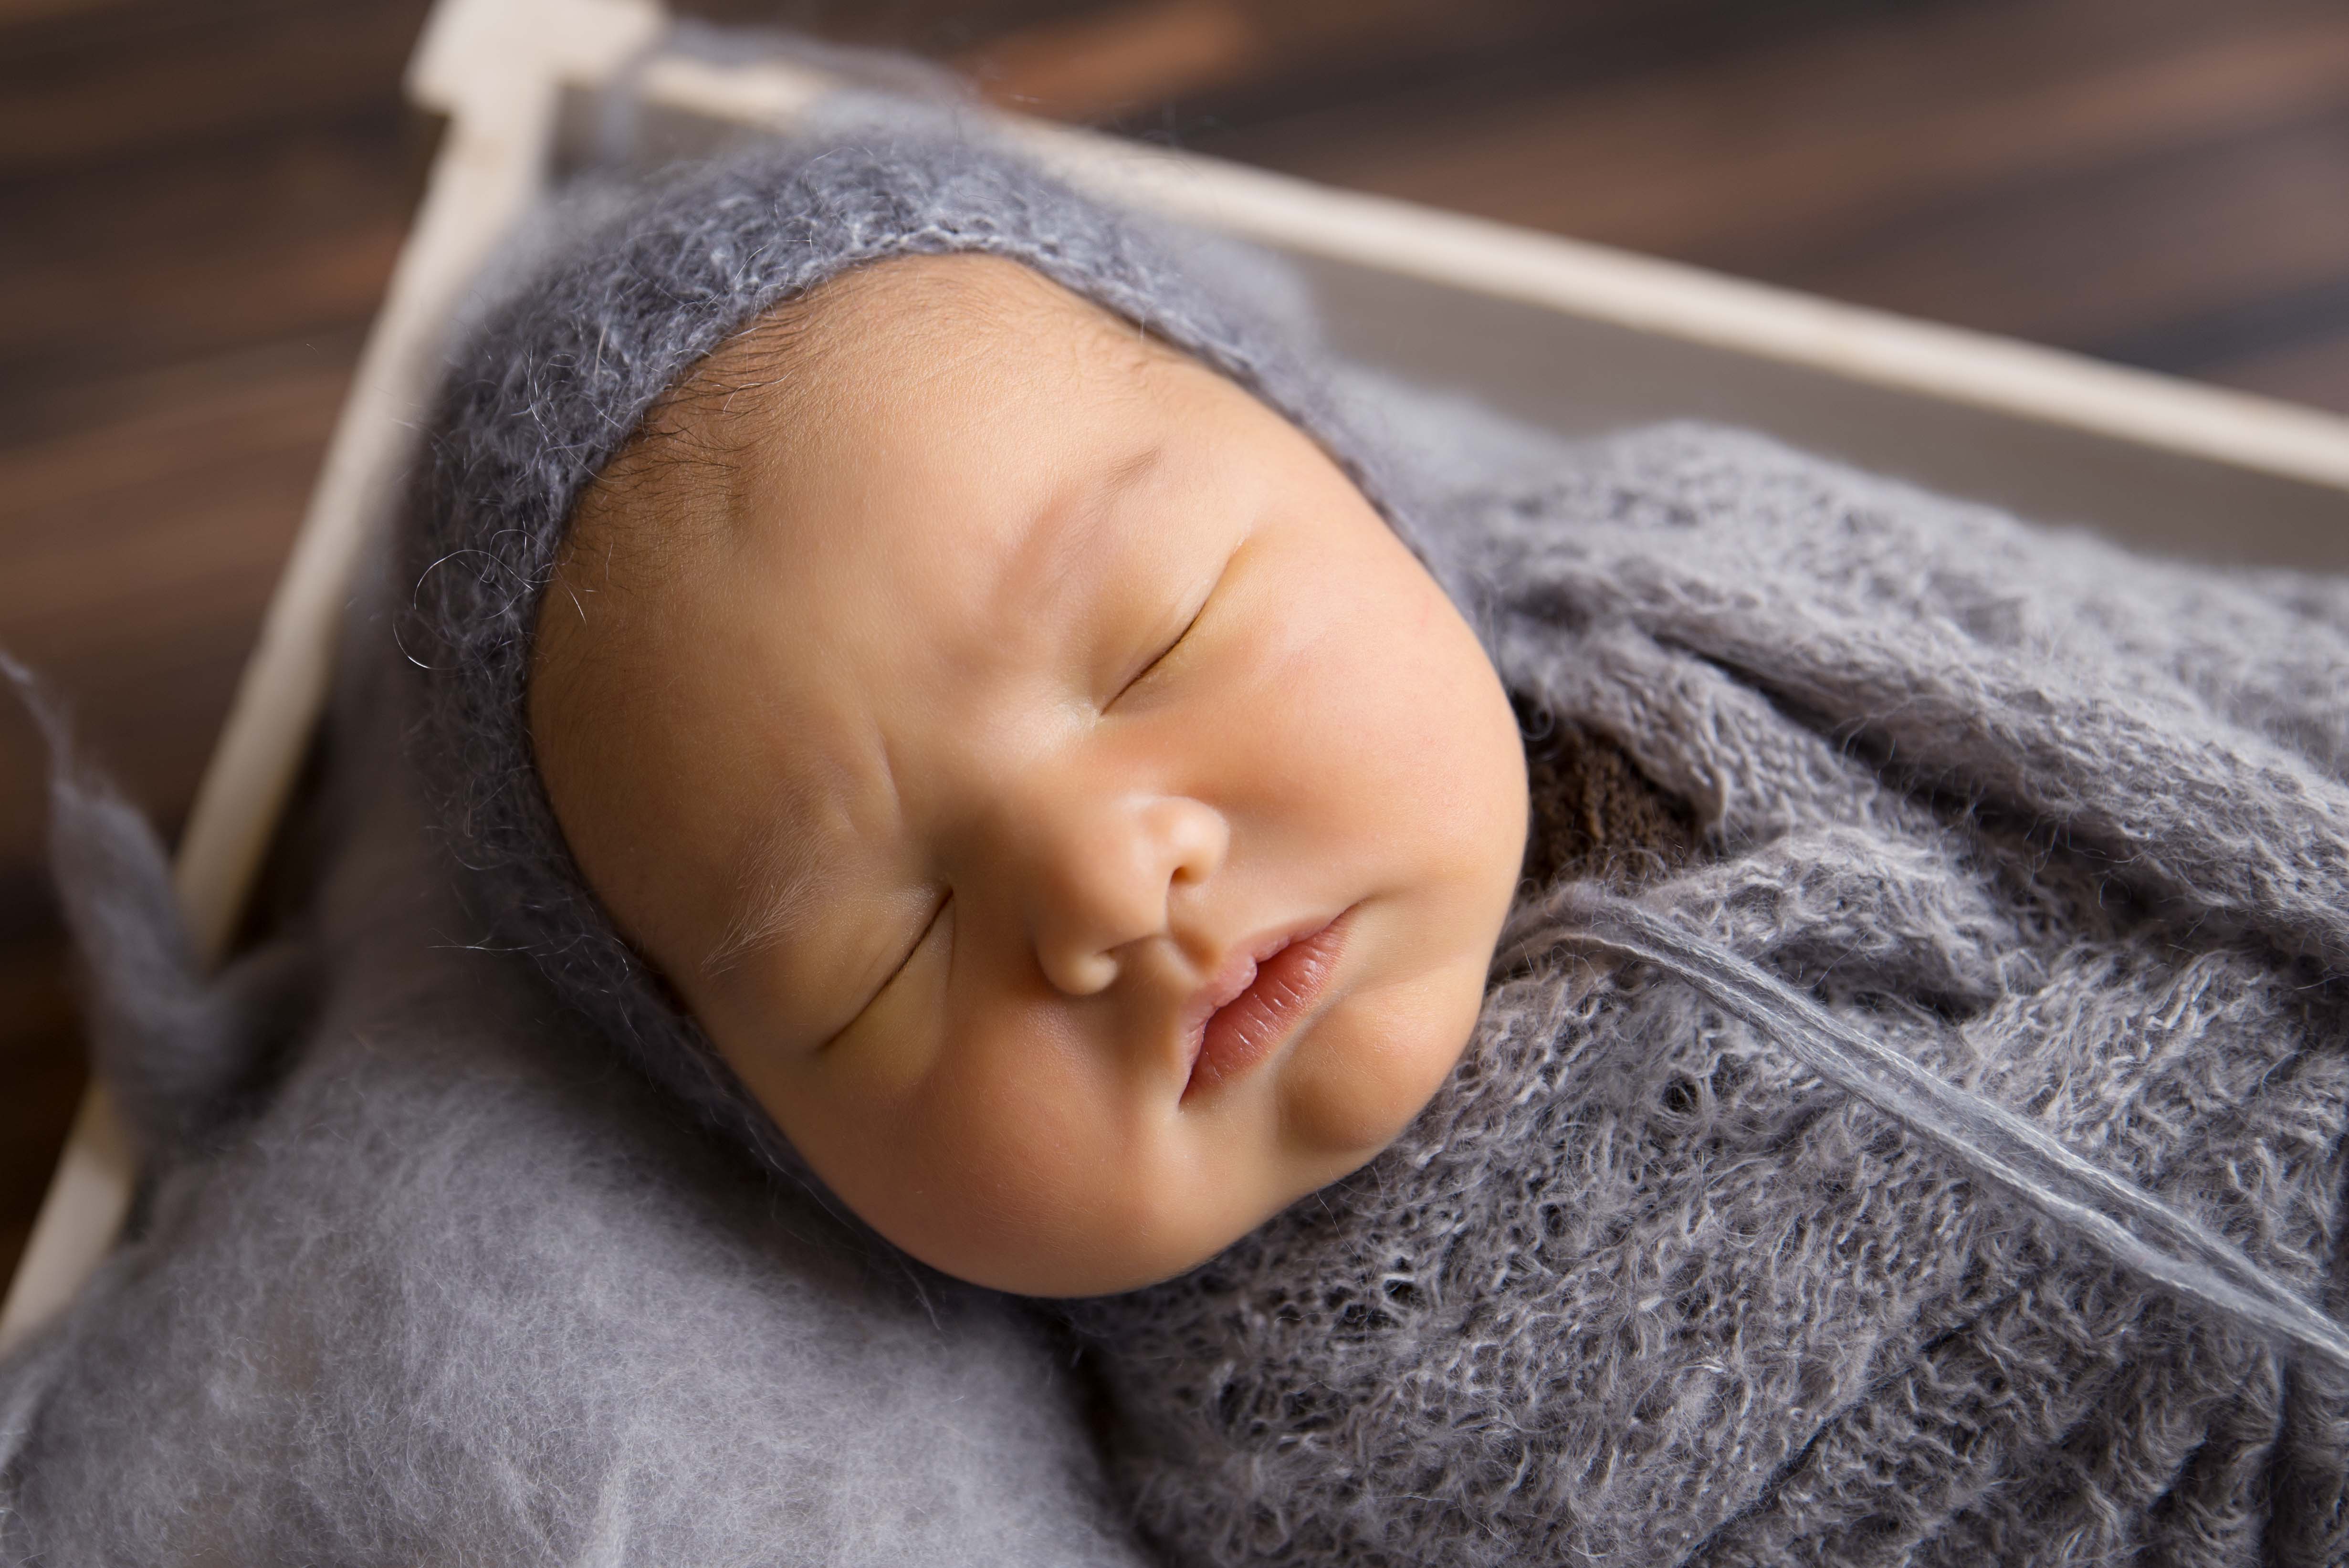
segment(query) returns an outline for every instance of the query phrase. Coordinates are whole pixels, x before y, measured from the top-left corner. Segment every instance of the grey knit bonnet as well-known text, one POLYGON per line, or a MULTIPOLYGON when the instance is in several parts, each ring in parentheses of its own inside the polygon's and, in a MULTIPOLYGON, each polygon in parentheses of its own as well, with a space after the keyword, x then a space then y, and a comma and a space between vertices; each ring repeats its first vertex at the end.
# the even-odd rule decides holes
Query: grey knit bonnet
POLYGON ((526 953, 559 995, 695 1109, 781 1168, 805 1172, 662 980, 624 940, 582 877, 556 826, 532 756, 523 707, 532 629, 576 500, 659 397, 718 346, 777 305, 853 267, 895 256, 977 252, 1012 258, 1185 350, 1251 390, 1318 438, 1394 521, 1389 485, 1371 471, 1365 444, 1349 438, 1299 335, 1301 313, 1274 264, 1090 201, 936 109, 893 109, 891 120, 754 146, 600 201, 602 215, 553 245, 465 338, 432 418, 411 496, 403 648, 426 673, 420 750, 474 908, 496 944, 526 953))

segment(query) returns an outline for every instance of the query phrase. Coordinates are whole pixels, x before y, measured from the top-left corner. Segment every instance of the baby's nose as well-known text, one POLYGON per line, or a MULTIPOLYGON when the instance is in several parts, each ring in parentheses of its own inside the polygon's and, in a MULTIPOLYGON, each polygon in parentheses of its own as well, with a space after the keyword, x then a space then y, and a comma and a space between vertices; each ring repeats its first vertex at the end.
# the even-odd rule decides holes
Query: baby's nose
POLYGON ((1068 995, 1092 995, 1107 988, 1118 977, 1121 948, 1169 930, 1170 903, 1176 889, 1203 882, 1219 868, 1229 847, 1229 827, 1222 814, 1204 802, 1183 797, 1160 795, 1111 799, 1090 809, 1073 809, 1047 831, 1032 920, 1037 954, 1049 982, 1068 995))

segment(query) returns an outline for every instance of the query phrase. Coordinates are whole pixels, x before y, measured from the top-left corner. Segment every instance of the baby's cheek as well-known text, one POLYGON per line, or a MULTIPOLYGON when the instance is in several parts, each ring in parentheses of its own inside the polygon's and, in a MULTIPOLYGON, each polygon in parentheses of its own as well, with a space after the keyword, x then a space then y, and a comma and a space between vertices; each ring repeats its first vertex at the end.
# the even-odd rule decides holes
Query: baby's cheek
POLYGON ((1110 1253, 1143 1222, 1135 1206, 1151 1190, 1134 1104, 1120 1092, 1114 1056, 1024 1008, 988 1020, 966 1009, 920 1087, 888 1130, 903 1158, 898 1234, 877 1214, 866 1215, 906 1249, 950 1273, 1001 1288, 1049 1294, 1081 1288, 1102 1269, 1119 1266, 1110 1253))
POLYGON ((1142 1130, 1143 1108, 1130 1089, 1118 1052, 1050 1006, 1024 1010, 973 1046, 939 1081, 963 1087, 952 1109, 969 1132, 960 1140, 975 1172, 1001 1172, 1007 1191, 1023 1194, 1016 1201, 1043 1217, 1112 1219, 1142 1130))

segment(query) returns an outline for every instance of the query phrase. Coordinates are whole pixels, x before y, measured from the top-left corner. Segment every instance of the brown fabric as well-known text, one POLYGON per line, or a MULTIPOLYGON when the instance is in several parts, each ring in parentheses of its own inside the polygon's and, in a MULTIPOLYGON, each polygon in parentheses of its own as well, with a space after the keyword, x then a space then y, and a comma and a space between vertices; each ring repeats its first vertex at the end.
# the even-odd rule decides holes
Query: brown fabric
POLYGON ((1619 886, 1642 882, 1688 863, 1696 855, 1699 835, 1693 810, 1648 779, 1616 742, 1582 726, 1557 719, 1513 696, 1526 746, 1531 816, 1522 875, 1545 887, 1557 880, 1595 877, 1619 886))

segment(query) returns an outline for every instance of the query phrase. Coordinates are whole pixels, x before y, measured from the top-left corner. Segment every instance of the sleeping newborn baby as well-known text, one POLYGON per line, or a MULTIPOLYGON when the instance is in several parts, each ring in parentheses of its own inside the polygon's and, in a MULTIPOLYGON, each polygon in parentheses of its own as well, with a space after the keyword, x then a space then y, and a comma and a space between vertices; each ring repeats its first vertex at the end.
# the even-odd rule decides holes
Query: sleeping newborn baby
POLYGON ((942 1271, 1004 1290, 1054 1296, 1124 1290, 1183 1271, 1382 1149, 1423 1106, 1468 1039, 1526 839, 1525 769, 1514 716, 1487 658, 1445 594, 1323 449, 1237 384, 1012 260, 969 254, 885 260, 831 280, 726 341, 661 401, 580 502, 538 615, 530 674, 531 740, 562 835, 620 933, 668 984, 724 1064, 828 1188, 891 1242, 942 1271))

